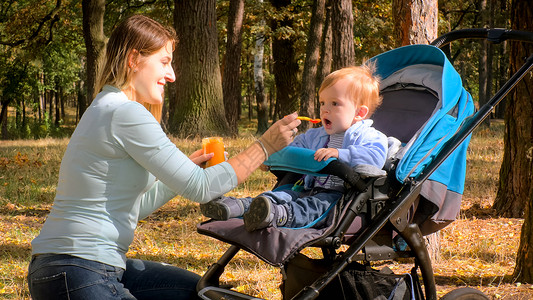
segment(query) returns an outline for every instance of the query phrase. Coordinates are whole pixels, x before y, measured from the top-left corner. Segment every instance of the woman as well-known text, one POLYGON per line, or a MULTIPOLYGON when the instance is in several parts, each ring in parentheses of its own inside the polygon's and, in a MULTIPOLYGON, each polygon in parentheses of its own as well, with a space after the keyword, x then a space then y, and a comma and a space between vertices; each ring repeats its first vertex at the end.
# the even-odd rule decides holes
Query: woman
POLYGON ((100 92, 86 111, 72 136, 62 161, 54 204, 40 234, 32 242, 32 260, 29 267, 28 282, 33 300, 51 299, 188 299, 196 297, 195 287, 198 275, 176 267, 147 261, 127 259, 125 255, 132 241, 137 222, 179 194, 195 202, 204 203, 229 191, 242 182, 271 154, 286 146, 292 139, 300 122, 294 113, 277 122, 259 139, 244 151, 227 161, 203 170, 198 165, 208 160, 214 154, 203 154, 200 149, 187 158, 164 134, 158 121, 163 101, 164 84, 176 80, 171 64, 175 41, 175 33, 151 19, 141 16, 132 16, 120 24, 110 36, 97 87, 100 92))

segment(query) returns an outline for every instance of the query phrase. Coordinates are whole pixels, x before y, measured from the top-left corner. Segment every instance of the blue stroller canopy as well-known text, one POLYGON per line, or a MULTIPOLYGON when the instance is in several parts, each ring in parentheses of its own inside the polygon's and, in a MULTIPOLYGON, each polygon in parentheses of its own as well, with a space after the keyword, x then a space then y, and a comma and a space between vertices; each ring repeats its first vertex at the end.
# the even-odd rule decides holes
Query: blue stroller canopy
MULTIPOLYGON (((443 52, 438 47, 427 45, 411 45, 395 49, 376 56, 370 60, 376 63, 376 72, 384 82, 395 74, 412 66, 423 65, 426 70, 432 68, 440 71, 440 76, 430 77, 415 71, 414 77, 419 77, 419 83, 434 90, 438 95, 438 102, 434 112, 423 127, 419 130, 406 146, 396 171, 396 177, 400 182, 404 182, 410 177, 416 178, 439 152, 443 145, 458 129, 467 117, 473 115, 474 109, 471 95, 463 88, 461 79, 443 52)), ((430 178, 447 186, 448 190, 461 194, 464 189, 464 183, 466 168, 466 150, 469 140, 465 140, 447 159, 430 178)), ((400 80, 410 81, 412 76, 406 75, 400 80)))

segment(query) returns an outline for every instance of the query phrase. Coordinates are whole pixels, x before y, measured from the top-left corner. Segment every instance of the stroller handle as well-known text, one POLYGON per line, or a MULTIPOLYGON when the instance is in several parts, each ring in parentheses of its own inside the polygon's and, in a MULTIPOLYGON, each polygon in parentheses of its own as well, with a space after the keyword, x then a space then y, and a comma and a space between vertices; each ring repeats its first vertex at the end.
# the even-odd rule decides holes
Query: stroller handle
POLYGON ((500 43, 507 40, 519 41, 533 43, 533 33, 525 31, 504 29, 496 28, 479 28, 477 29, 463 29, 452 31, 441 36, 434 40, 431 44, 440 48, 445 45, 457 40, 466 39, 473 39, 475 38, 486 39, 491 42, 496 43, 500 43))

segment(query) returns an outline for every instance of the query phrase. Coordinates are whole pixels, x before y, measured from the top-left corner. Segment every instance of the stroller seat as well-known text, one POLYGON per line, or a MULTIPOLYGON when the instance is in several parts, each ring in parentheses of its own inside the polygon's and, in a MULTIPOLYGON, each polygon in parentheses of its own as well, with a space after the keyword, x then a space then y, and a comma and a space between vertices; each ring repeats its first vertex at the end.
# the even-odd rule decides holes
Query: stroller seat
MULTIPOLYGON (((231 219, 227 221, 207 221, 197 226, 198 232, 231 244, 232 247, 218 265, 222 265, 240 249, 250 252, 270 264, 283 267, 304 248, 310 246, 321 247, 325 256, 334 263, 332 275, 355 259, 369 260, 398 257, 404 255, 392 244, 392 231, 396 232, 405 240, 420 262, 425 288, 434 280, 430 263, 422 236, 439 230, 454 220, 459 213, 466 169, 466 153, 469 137, 458 145, 453 153, 442 159, 438 167, 429 174, 425 174, 445 144, 461 126, 466 118, 473 114, 474 108, 470 94, 464 90, 460 77, 439 48, 427 45, 411 45, 389 51, 370 59, 375 62, 377 75, 381 77, 380 90, 384 100, 371 117, 374 121, 374 127, 389 136, 389 159, 384 170, 369 170, 363 166, 352 168, 335 159, 317 163, 313 158, 314 151, 288 147, 274 154, 265 162, 278 177, 278 186, 282 186, 292 174, 312 174, 316 176, 337 175, 345 181, 346 191, 338 202, 325 217, 326 222, 322 228, 268 228, 252 232, 246 232, 242 219, 231 219), (341 256, 334 251, 346 243, 350 248, 346 252, 350 257, 342 261, 336 260, 341 256), (364 250, 365 246, 375 249, 376 253, 364 250), (384 240, 380 233, 386 231, 384 240)), ((210 276, 220 271, 207 272, 197 289, 218 284, 210 276)))
MULTIPOLYGON (((231 244, 237 245, 254 254, 271 265, 281 266, 294 254, 296 249, 300 249, 315 243, 323 237, 328 235, 335 229, 335 225, 342 214, 342 205, 333 204, 319 219, 324 219, 319 227, 307 226, 303 228, 270 227, 251 232, 245 231, 243 218, 236 218, 225 221, 210 220, 198 225, 197 229, 199 233, 210 236, 231 244)), ((294 147, 287 147, 272 155, 266 163, 276 175, 281 177, 275 189, 291 188, 292 184, 287 183, 292 178, 301 178, 301 174, 320 176, 335 175, 343 178, 345 182, 352 182, 364 186, 364 180, 382 178, 379 182, 383 182, 387 173, 372 166, 363 166, 353 169, 335 159, 330 159, 326 161, 318 162, 313 158, 314 150, 294 147)), ((361 217, 357 216, 351 227, 352 235, 357 228, 361 228, 361 217)), ((392 138, 390 142, 396 146, 400 142, 392 138)), ((376 188, 375 195, 380 191, 376 188)), ((381 198, 376 195, 374 198, 381 198)))

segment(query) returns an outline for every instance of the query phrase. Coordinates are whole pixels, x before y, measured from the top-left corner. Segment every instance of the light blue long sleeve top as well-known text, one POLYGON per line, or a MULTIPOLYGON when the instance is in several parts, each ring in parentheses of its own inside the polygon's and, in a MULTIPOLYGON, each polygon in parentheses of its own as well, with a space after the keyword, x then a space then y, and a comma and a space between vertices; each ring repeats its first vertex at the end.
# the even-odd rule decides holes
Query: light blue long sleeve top
POLYGON ((125 94, 115 87, 105 86, 85 112, 71 137, 61 164, 54 203, 39 235, 32 242, 32 254, 48 253, 67 254, 125 268, 126 254, 134 236, 134 231, 139 220, 144 218, 174 197, 180 195, 195 202, 204 203, 229 191, 237 186, 237 176, 229 163, 224 162, 204 170, 195 164, 171 142, 151 113, 140 104, 127 98, 125 94))
MULTIPOLYGON (((388 146, 387 136, 371 126, 374 122, 370 119, 365 119, 354 124, 347 129, 344 136, 341 148, 337 148, 339 153, 339 160, 353 167, 357 165, 371 165, 382 169, 387 158, 388 146)), ((325 147, 330 137, 323 127, 309 129, 304 133, 297 136, 289 146, 300 147, 315 150, 325 147)), ((309 188, 313 186, 313 176, 306 176, 305 181, 305 186, 309 188)))

